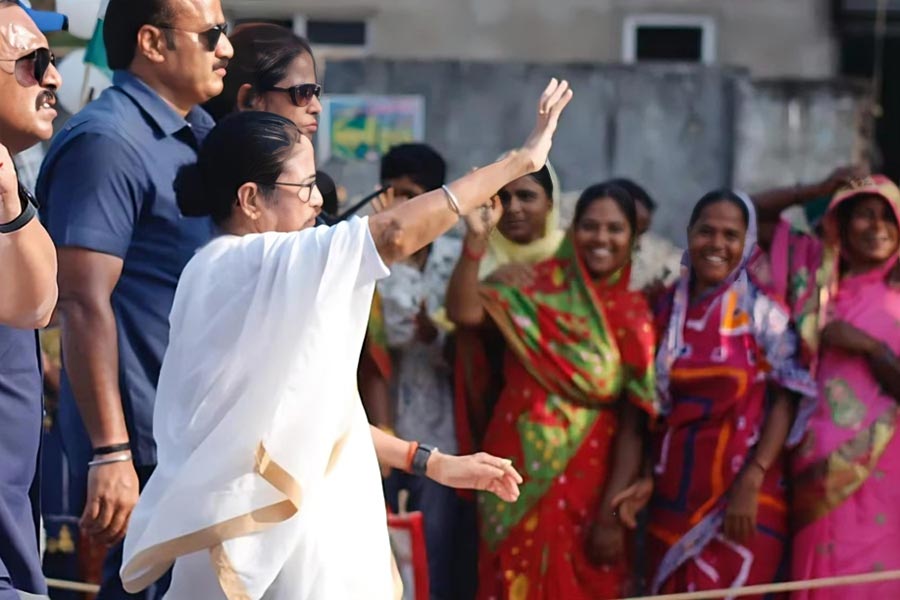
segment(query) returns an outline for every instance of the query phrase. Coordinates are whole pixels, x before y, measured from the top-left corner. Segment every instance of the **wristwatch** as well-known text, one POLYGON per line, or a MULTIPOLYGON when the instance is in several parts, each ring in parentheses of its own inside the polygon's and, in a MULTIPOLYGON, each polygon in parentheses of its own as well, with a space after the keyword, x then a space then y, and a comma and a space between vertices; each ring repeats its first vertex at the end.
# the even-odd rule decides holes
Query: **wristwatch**
POLYGON ((438 449, 429 445, 420 443, 414 453, 411 465, 411 471, 414 475, 425 476, 428 461, 432 453, 437 451, 438 449))
POLYGON ((37 210, 33 197, 23 186, 19 185, 19 199, 21 204, 22 210, 19 216, 8 223, 0 224, 0 234, 6 234, 15 232, 21 229, 37 216, 37 210))

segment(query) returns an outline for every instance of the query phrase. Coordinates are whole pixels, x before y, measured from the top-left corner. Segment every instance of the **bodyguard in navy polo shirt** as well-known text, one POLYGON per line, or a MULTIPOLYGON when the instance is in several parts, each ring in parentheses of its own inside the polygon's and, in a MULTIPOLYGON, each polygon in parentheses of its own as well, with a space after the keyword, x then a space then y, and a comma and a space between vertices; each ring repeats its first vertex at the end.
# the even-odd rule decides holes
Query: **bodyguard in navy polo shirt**
MULTIPOLYGON (((11 157, 52 135, 56 100, 55 91, 61 83, 47 40, 30 17, 17 3, 0 2, 0 173, 0 266, 3 282, 0 286, 0 600, 19 600, 23 598, 46 598, 46 585, 42 574, 38 548, 39 507, 37 479, 42 417, 42 382, 39 351, 35 329, 48 324, 56 299, 56 257, 52 242, 35 217, 36 211, 29 195, 18 183, 11 157)), ((50 13, 34 14, 49 31, 65 28, 65 18, 50 13)))
MULTIPOLYGON (((47 226, 59 250, 60 317, 64 365, 59 414, 67 451, 75 468, 87 469, 87 499, 81 522, 83 531, 102 543, 115 544, 106 560, 100 600, 127 597, 118 578, 121 544, 138 493, 157 463, 152 433, 153 406, 158 375, 168 339, 168 318, 180 272, 196 250, 211 234, 209 221, 181 217, 172 186, 179 168, 195 161, 198 145, 213 125, 210 116, 197 106, 222 92, 225 68, 232 53, 219 0, 110 0, 104 22, 104 40, 114 85, 70 120, 54 141, 42 167, 37 187, 47 226), (85 427, 90 443, 79 448, 85 427)), ((160 597, 164 589, 149 590, 146 597, 160 597)))

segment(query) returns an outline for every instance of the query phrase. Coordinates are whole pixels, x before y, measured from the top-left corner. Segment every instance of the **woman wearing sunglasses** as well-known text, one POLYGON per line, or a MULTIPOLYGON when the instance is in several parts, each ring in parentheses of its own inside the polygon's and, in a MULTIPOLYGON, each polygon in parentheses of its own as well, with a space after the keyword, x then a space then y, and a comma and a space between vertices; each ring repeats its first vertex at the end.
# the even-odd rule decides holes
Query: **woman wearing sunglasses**
POLYGON ((306 138, 312 138, 318 127, 318 117, 322 109, 319 99, 322 90, 317 81, 316 65, 309 43, 288 29, 274 24, 255 23, 239 26, 229 38, 234 48, 234 56, 230 62, 222 93, 204 106, 217 122, 228 114, 240 110, 259 110, 278 114, 294 122, 306 138))

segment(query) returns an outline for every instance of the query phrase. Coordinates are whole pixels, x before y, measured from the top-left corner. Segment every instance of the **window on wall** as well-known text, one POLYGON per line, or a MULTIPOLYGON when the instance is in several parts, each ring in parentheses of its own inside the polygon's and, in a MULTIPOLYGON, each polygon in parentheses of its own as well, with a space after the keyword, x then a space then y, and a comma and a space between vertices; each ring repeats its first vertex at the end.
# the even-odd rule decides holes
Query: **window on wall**
POLYGON ((368 43, 368 28, 365 20, 330 20, 306 19, 306 36, 310 43, 316 45, 342 47, 365 47, 368 43))
POLYGON ((710 17, 677 15, 633 15, 625 18, 622 42, 622 60, 627 63, 650 61, 663 61, 712 64, 716 59, 716 32, 714 20, 710 17))

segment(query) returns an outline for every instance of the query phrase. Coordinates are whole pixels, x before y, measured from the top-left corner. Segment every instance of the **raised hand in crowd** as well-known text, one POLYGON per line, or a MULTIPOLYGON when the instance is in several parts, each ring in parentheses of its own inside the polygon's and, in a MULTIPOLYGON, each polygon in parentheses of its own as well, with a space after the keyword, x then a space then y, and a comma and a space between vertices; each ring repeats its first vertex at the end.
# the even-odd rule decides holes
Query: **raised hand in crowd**
POLYGON ((379 213, 389 209, 395 204, 395 196, 394 189, 389 186, 386 190, 373 199, 371 204, 373 212, 379 213))
POLYGON ((845 165, 837 168, 821 181, 808 184, 801 184, 773 189, 754 194, 753 200, 758 212, 758 217, 761 223, 777 221, 783 211, 791 206, 800 205, 819 198, 832 196, 837 190, 853 180, 867 176, 869 172, 867 168, 861 165, 845 165))
POLYGON ((819 196, 828 196, 832 195, 839 189, 849 184, 854 180, 864 178, 870 174, 869 169, 862 165, 848 165, 835 168, 823 181, 819 183, 819 196))
POLYGON ((0 289, 0 324, 25 329, 39 328, 48 325, 57 297, 56 270, 57 263, 54 246, 48 235, 35 216, 34 207, 29 205, 28 200, 20 197, 19 184, 12 157, 6 146, 0 144, 0 224, 11 229, 0 234, 0 262, 5 283, 0 289))

